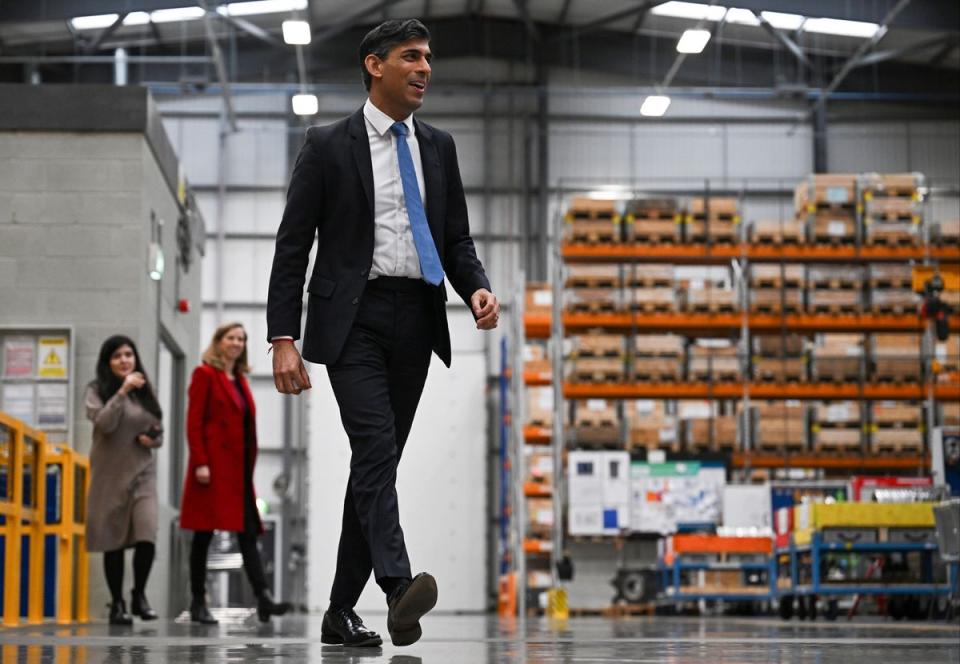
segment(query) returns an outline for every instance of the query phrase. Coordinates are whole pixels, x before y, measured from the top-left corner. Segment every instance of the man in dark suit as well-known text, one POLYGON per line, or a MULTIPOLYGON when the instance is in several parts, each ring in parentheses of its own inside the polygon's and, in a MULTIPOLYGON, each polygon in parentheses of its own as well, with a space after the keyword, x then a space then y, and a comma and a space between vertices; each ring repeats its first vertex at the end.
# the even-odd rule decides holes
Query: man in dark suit
POLYGON ((398 517, 396 471, 423 387, 432 351, 448 366, 451 360, 444 275, 472 312, 479 330, 496 328, 500 307, 474 249, 454 142, 449 134, 412 118, 422 104, 431 74, 428 30, 418 20, 390 20, 367 33, 360 46, 361 69, 369 97, 364 107, 334 125, 310 128, 292 174, 283 218, 278 230, 268 298, 268 336, 273 345, 273 370, 278 391, 295 395, 312 386, 294 342, 300 335, 302 294, 309 251, 317 237, 317 254, 311 278, 302 358, 326 365, 351 448, 350 476, 345 498, 336 573, 322 631, 322 642, 361 646, 381 644, 380 636, 366 628, 353 609, 372 571, 388 599, 388 630, 394 645, 408 645, 421 638, 420 618, 436 604, 437 588, 434 578, 424 572, 413 578, 398 517))

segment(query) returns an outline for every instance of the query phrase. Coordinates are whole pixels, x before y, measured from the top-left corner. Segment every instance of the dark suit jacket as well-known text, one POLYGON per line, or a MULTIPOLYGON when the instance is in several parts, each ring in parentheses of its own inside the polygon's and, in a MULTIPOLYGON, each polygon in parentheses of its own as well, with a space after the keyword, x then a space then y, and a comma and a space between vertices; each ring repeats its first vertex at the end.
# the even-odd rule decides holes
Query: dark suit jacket
MULTIPOLYGON (((336 363, 352 324, 371 269, 374 246, 374 197, 372 165, 363 108, 333 125, 310 128, 292 173, 284 214, 278 230, 267 304, 268 341, 277 336, 300 338, 302 295, 309 254, 315 236, 318 241, 316 260, 307 288, 309 299, 302 353, 307 361, 324 364, 336 363)), ((429 226, 448 280, 469 308, 471 296, 479 288, 491 289, 469 231, 465 198, 453 138, 447 133, 414 119, 421 156, 426 197, 425 204, 429 226)), ((442 283, 434 292, 437 325, 433 350, 448 367, 451 359, 450 342, 445 309, 446 291, 442 283)))

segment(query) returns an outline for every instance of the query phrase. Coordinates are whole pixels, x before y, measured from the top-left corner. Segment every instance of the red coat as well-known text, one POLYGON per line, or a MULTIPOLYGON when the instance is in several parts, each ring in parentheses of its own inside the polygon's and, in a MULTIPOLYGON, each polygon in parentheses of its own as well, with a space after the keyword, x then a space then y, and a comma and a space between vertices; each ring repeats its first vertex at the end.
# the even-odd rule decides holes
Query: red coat
POLYGON ((244 483, 248 480, 252 484, 252 475, 257 452, 254 401, 246 379, 242 375, 237 378, 249 404, 252 442, 248 466, 248 477, 244 479, 244 427, 243 406, 235 386, 225 372, 203 363, 194 370, 188 393, 187 436, 189 456, 180 516, 181 528, 192 530, 222 530, 239 532, 244 530, 244 483), (195 478, 195 468, 209 465, 211 478, 209 484, 200 484, 195 478))

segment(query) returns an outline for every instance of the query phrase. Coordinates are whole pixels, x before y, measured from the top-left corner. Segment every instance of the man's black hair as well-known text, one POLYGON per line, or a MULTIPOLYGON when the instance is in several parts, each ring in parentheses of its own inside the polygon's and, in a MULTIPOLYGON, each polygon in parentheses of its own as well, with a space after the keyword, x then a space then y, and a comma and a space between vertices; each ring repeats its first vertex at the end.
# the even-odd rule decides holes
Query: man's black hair
POLYGON ((370 90, 372 77, 366 68, 364 62, 367 55, 372 54, 382 60, 386 59, 390 51, 398 45, 414 39, 430 40, 430 34, 426 27, 418 19, 392 19, 382 23, 368 32, 361 42, 359 49, 359 57, 363 83, 366 90, 370 90))

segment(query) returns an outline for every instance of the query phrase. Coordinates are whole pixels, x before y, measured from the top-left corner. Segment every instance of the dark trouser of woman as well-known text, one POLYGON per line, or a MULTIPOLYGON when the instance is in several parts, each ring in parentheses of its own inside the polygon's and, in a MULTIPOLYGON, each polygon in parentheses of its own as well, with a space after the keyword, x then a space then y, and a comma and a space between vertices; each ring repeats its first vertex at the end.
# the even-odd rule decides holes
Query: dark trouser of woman
MULTIPOLYGON (((144 594, 147 581, 155 555, 155 545, 151 542, 142 541, 136 543, 134 547, 133 567, 134 571, 134 582, 133 593, 140 595, 144 594)), ((121 602, 123 597, 122 591, 124 572, 124 548, 112 551, 105 552, 103 556, 105 575, 113 603, 121 602)))
MULTIPOLYGON (((213 537, 213 531, 194 531, 191 548, 190 559, 191 592, 195 601, 204 603, 208 548, 213 537)), ((249 532, 237 532, 237 536, 246 575, 258 599, 262 596, 267 587, 262 563, 257 546, 257 535, 249 532)))

